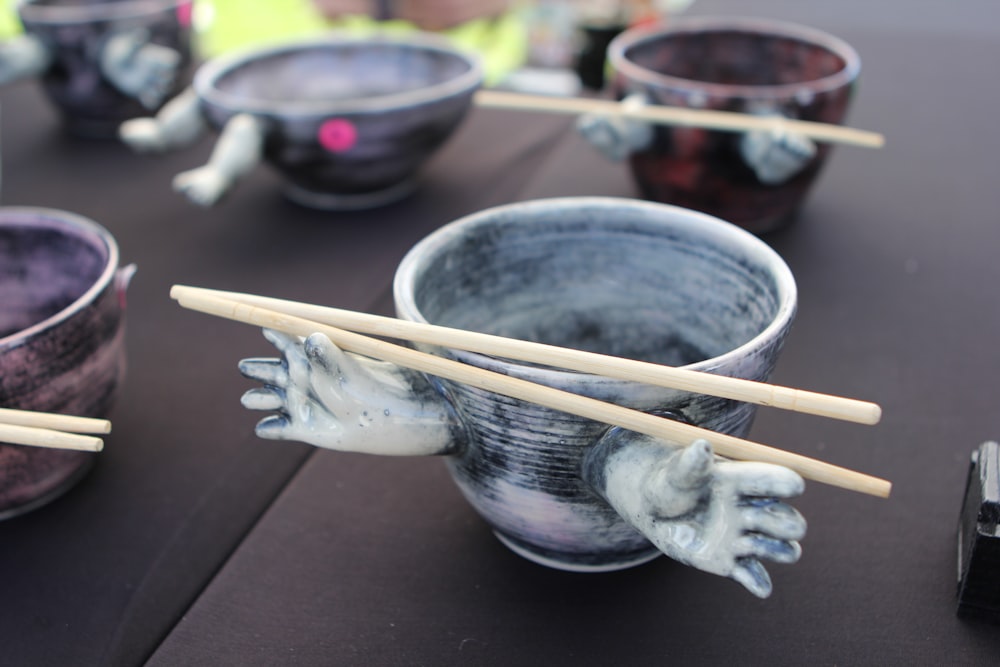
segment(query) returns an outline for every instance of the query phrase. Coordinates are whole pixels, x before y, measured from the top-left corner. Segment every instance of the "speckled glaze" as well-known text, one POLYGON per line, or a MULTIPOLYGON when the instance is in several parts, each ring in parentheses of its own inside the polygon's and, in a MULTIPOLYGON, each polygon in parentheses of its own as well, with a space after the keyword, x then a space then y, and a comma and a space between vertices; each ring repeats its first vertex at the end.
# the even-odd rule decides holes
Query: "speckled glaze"
MULTIPOLYGON (((125 375, 124 325, 124 292, 133 267, 119 268, 118 246, 108 232, 92 221, 70 213, 48 209, 0 207, 0 351, 0 406, 106 418, 125 375)), ((28 511, 62 494, 81 478, 95 460, 93 453, 0 444, 0 519, 28 511)))
MULTIPOLYGON (((113 35, 138 29, 148 31, 148 42, 173 49, 183 58, 177 69, 182 70, 190 61, 192 0, 20 0, 17 9, 26 34, 41 38, 53 58, 40 78, 46 94, 59 110, 68 129, 74 134, 91 137, 112 138, 123 120, 148 114, 150 109, 109 82, 102 71, 100 61, 102 50, 113 35)), ((178 76, 170 94, 184 85, 178 76)))
MULTIPOLYGON (((613 71, 610 88, 618 99, 638 94, 651 104, 759 114, 779 114, 789 118, 838 124, 844 121, 860 71, 860 57, 844 41, 811 28, 762 19, 718 17, 693 17, 673 20, 665 26, 634 28, 618 36, 609 46, 608 59, 613 71)), ((760 234, 780 228, 792 220, 831 151, 829 143, 808 147, 794 173, 779 179, 761 177, 747 162, 743 134, 657 125, 652 142, 629 156, 633 176, 645 198, 706 212, 760 234)), ((777 142, 766 145, 799 153, 802 141, 777 142)))
POLYGON ((287 179, 286 195, 301 204, 320 209, 358 209, 382 205, 406 196, 414 187, 413 179, 420 166, 440 147, 462 121, 483 78, 479 62, 438 40, 424 35, 377 36, 362 38, 333 34, 323 39, 255 50, 210 61, 196 72, 194 87, 210 125, 219 130, 236 114, 249 114, 263 123, 265 130, 263 157, 287 179))
MULTIPOLYGON (((649 202, 608 198, 571 198, 520 203, 483 211, 445 226, 415 246, 400 264, 393 287, 398 314, 403 318, 759 380, 768 378, 793 319, 796 305, 795 283, 785 263, 765 244, 740 228, 695 212, 649 202)), ((659 555, 659 551, 597 494, 581 473, 585 453, 609 431, 606 425, 459 384, 434 381, 448 397, 467 431, 466 444, 447 459, 452 475, 468 501, 488 521, 503 542, 521 555, 544 564, 568 570, 607 570, 631 566, 659 555)), ((537 367, 467 352, 424 346, 424 350, 483 368, 646 411, 659 411, 700 426, 739 436, 746 435, 756 410, 749 404, 588 375, 537 367)))

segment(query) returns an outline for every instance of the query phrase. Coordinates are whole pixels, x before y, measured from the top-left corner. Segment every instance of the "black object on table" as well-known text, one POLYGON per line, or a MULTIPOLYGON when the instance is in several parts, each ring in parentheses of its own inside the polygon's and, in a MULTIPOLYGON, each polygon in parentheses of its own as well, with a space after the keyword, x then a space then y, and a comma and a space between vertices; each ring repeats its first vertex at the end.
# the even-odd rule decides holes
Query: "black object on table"
POLYGON ((960 517, 958 534, 959 554, 958 612, 960 616, 977 617, 1000 621, 1000 521, 1000 443, 989 441, 982 444, 972 455, 966 492, 960 517))

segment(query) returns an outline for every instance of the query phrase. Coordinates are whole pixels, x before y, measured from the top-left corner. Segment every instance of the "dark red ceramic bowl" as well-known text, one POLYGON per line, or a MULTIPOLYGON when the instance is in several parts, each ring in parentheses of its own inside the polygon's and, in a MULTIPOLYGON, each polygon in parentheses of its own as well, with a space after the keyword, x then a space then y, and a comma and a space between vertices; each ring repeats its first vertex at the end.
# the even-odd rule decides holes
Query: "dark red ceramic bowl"
MULTIPOLYGON (((780 115, 792 119, 838 124, 844 121, 860 71, 860 57, 844 40, 811 28, 773 20, 708 16, 679 19, 664 25, 634 28, 620 35, 609 45, 608 58, 613 71, 611 90, 618 99, 637 94, 649 104, 764 115, 780 115)), ((651 142, 629 155, 633 176, 644 198, 705 212, 760 234, 778 229, 792 220, 829 155, 830 144, 821 144, 788 175, 769 180, 747 159, 743 133, 661 125, 654 128, 651 142)))

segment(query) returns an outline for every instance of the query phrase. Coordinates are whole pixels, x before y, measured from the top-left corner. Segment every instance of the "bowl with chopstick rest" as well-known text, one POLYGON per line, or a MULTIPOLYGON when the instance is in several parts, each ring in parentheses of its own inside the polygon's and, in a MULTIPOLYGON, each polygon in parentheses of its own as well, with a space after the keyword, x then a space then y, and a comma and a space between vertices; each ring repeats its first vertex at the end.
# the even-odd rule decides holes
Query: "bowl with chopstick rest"
MULTIPOLYGON (((383 455, 442 455, 461 492, 507 547, 534 562, 564 570, 590 572, 622 569, 666 555, 698 568, 735 579, 755 594, 766 597, 772 588, 762 561, 795 562, 806 522, 786 501, 803 490, 802 477, 781 464, 717 459, 713 438, 738 438, 748 434, 757 406, 726 398, 556 367, 557 353, 530 361, 418 341, 403 353, 357 347, 356 340, 309 320, 279 332, 252 318, 243 321, 260 324, 283 358, 243 360, 241 372, 264 385, 243 396, 246 408, 275 412, 258 423, 257 432, 263 438, 299 440, 323 447, 383 455), (578 406, 581 396, 605 409, 630 408, 609 422, 578 406), (639 428, 670 429, 669 435, 656 436, 609 424, 634 417, 639 428)), ((762 241, 738 227, 698 212, 629 198, 561 198, 524 202, 481 211, 440 228, 411 249, 397 269, 393 291, 400 323, 435 325, 645 362, 752 381, 764 381, 773 369, 796 311, 796 287, 788 265, 762 241)), ((178 288, 179 303, 194 308, 178 288)))
POLYGON ((415 178, 421 166, 450 136, 463 119, 483 78, 478 60, 434 36, 419 33, 362 37, 333 33, 323 38, 259 48, 213 59, 197 70, 192 87, 170 102, 156 117, 125 122, 119 131, 123 140, 139 152, 178 148, 197 138, 205 127, 221 133, 207 165, 176 175, 173 187, 201 206, 214 204, 262 159, 282 175, 286 196, 301 204, 320 209, 343 210, 377 207, 407 196, 416 185, 415 178))
MULTIPOLYGON (((745 114, 759 120, 774 119, 842 125, 855 92, 860 72, 860 57, 851 46, 839 38, 805 26, 758 18, 708 16, 679 18, 667 24, 629 28, 613 40, 608 50, 610 96, 636 107, 647 106, 745 114)), ((626 160, 642 197, 706 212, 759 234, 779 229, 793 220, 831 151, 831 145, 778 125, 746 131, 716 129, 680 124, 654 124, 626 117, 591 115, 582 118, 579 126, 584 135, 610 158, 626 160)))
MULTIPOLYGON (((73 213, 46 208, 0 207, 0 350, 0 408, 59 413, 87 417, 106 417, 114 404, 125 375, 125 292, 134 266, 119 267, 119 249, 112 235, 98 223, 73 213)), ((0 519, 16 515, 42 505, 65 492, 85 474, 95 460, 92 453, 0 443, 0 519)))
POLYGON ((155 111, 186 84, 187 68, 191 61, 191 30, 192 0, 19 0, 15 6, 24 31, 0 43, 0 84, 23 78, 37 78, 50 102, 55 106, 68 130, 78 136, 113 138, 121 121, 155 111))

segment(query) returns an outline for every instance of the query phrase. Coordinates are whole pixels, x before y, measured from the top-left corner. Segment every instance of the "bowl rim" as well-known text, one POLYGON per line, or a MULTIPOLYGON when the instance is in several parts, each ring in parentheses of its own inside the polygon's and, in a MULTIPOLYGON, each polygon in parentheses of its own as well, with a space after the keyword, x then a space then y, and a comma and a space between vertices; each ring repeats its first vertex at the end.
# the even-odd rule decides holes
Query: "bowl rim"
POLYGON ((232 111, 280 117, 327 116, 338 114, 354 114, 375 113, 394 108, 417 105, 473 91, 481 85, 483 80, 483 68, 480 57, 454 46, 443 37, 420 32, 400 34, 378 31, 364 35, 339 31, 329 31, 319 38, 292 41, 245 49, 211 59, 196 70, 192 85, 201 102, 223 107, 232 111), (407 47, 442 53, 463 61, 468 65, 468 70, 451 79, 415 90, 363 98, 300 101, 294 103, 269 100, 250 100, 221 91, 215 85, 219 78, 252 61, 291 52, 374 44, 407 47))
POLYGON ((102 22, 101 21, 119 20, 160 13, 171 8, 191 4, 193 0, 121 0, 96 4, 80 5, 38 5, 36 0, 17 0, 16 7, 18 15, 24 20, 35 23, 56 24, 102 22))
MULTIPOLYGON (((797 309, 797 287, 791 269, 779 253, 757 236, 734 224, 707 214, 673 205, 624 197, 579 196, 537 199, 497 206, 473 213, 442 226, 422 239, 408 251, 398 266, 393 283, 393 298, 398 317, 429 323, 415 301, 416 285, 420 268, 469 231, 489 225, 497 218, 568 208, 583 211, 607 210, 618 211, 624 206, 644 217, 643 225, 664 221, 674 228, 695 231, 704 238, 717 240, 726 245, 737 244, 750 255, 771 266, 778 302, 776 311, 770 322, 753 337, 727 352, 682 367, 691 370, 710 370, 720 366, 732 364, 773 340, 781 341, 792 325, 797 309)), ((596 378, 605 383, 634 384, 631 380, 613 379, 580 372, 533 365, 485 354, 449 348, 448 353, 467 363, 486 368, 499 368, 512 374, 530 374, 555 386, 562 386, 572 378, 596 378)), ((610 215, 606 218, 616 220, 616 216, 610 215)))
POLYGON ((102 272, 89 288, 64 308, 48 317, 25 328, 0 338, 0 349, 20 342, 56 326, 65 321, 95 301, 98 296, 105 290, 115 277, 119 262, 119 251, 117 243, 111 233, 104 227, 87 217, 67 211, 44 207, 0 206, 0 228, 15 222, 43 221, 49 223, 49 228, 74 231, 81 238, 90 237, 103 243, 107 251, 107 258, 102 272))
POLYGON ((628 29, 612 40, 607 51, 609 63, 615 71, 634 81, 657 87, 700 92, 713 97, 778 98, 792 97, 807 90, 815 94, 836 90, 856 80, 860 74, 861 60, 857 51, 846 41, 822 30, 791 22, 755 17, 729 16, 697 16, 672 20, 669 24, 647 25, 628 29), (636 64, 625 56, 628 50, 643 43, 671 35, 707 32, 739 32, 749 34, 768 34, 784 37, 813 45, 836 55, 844 61, 844 66, 836 72, 821 78, 782 84, 759 85, 714 83, 658 73, 636 64))

